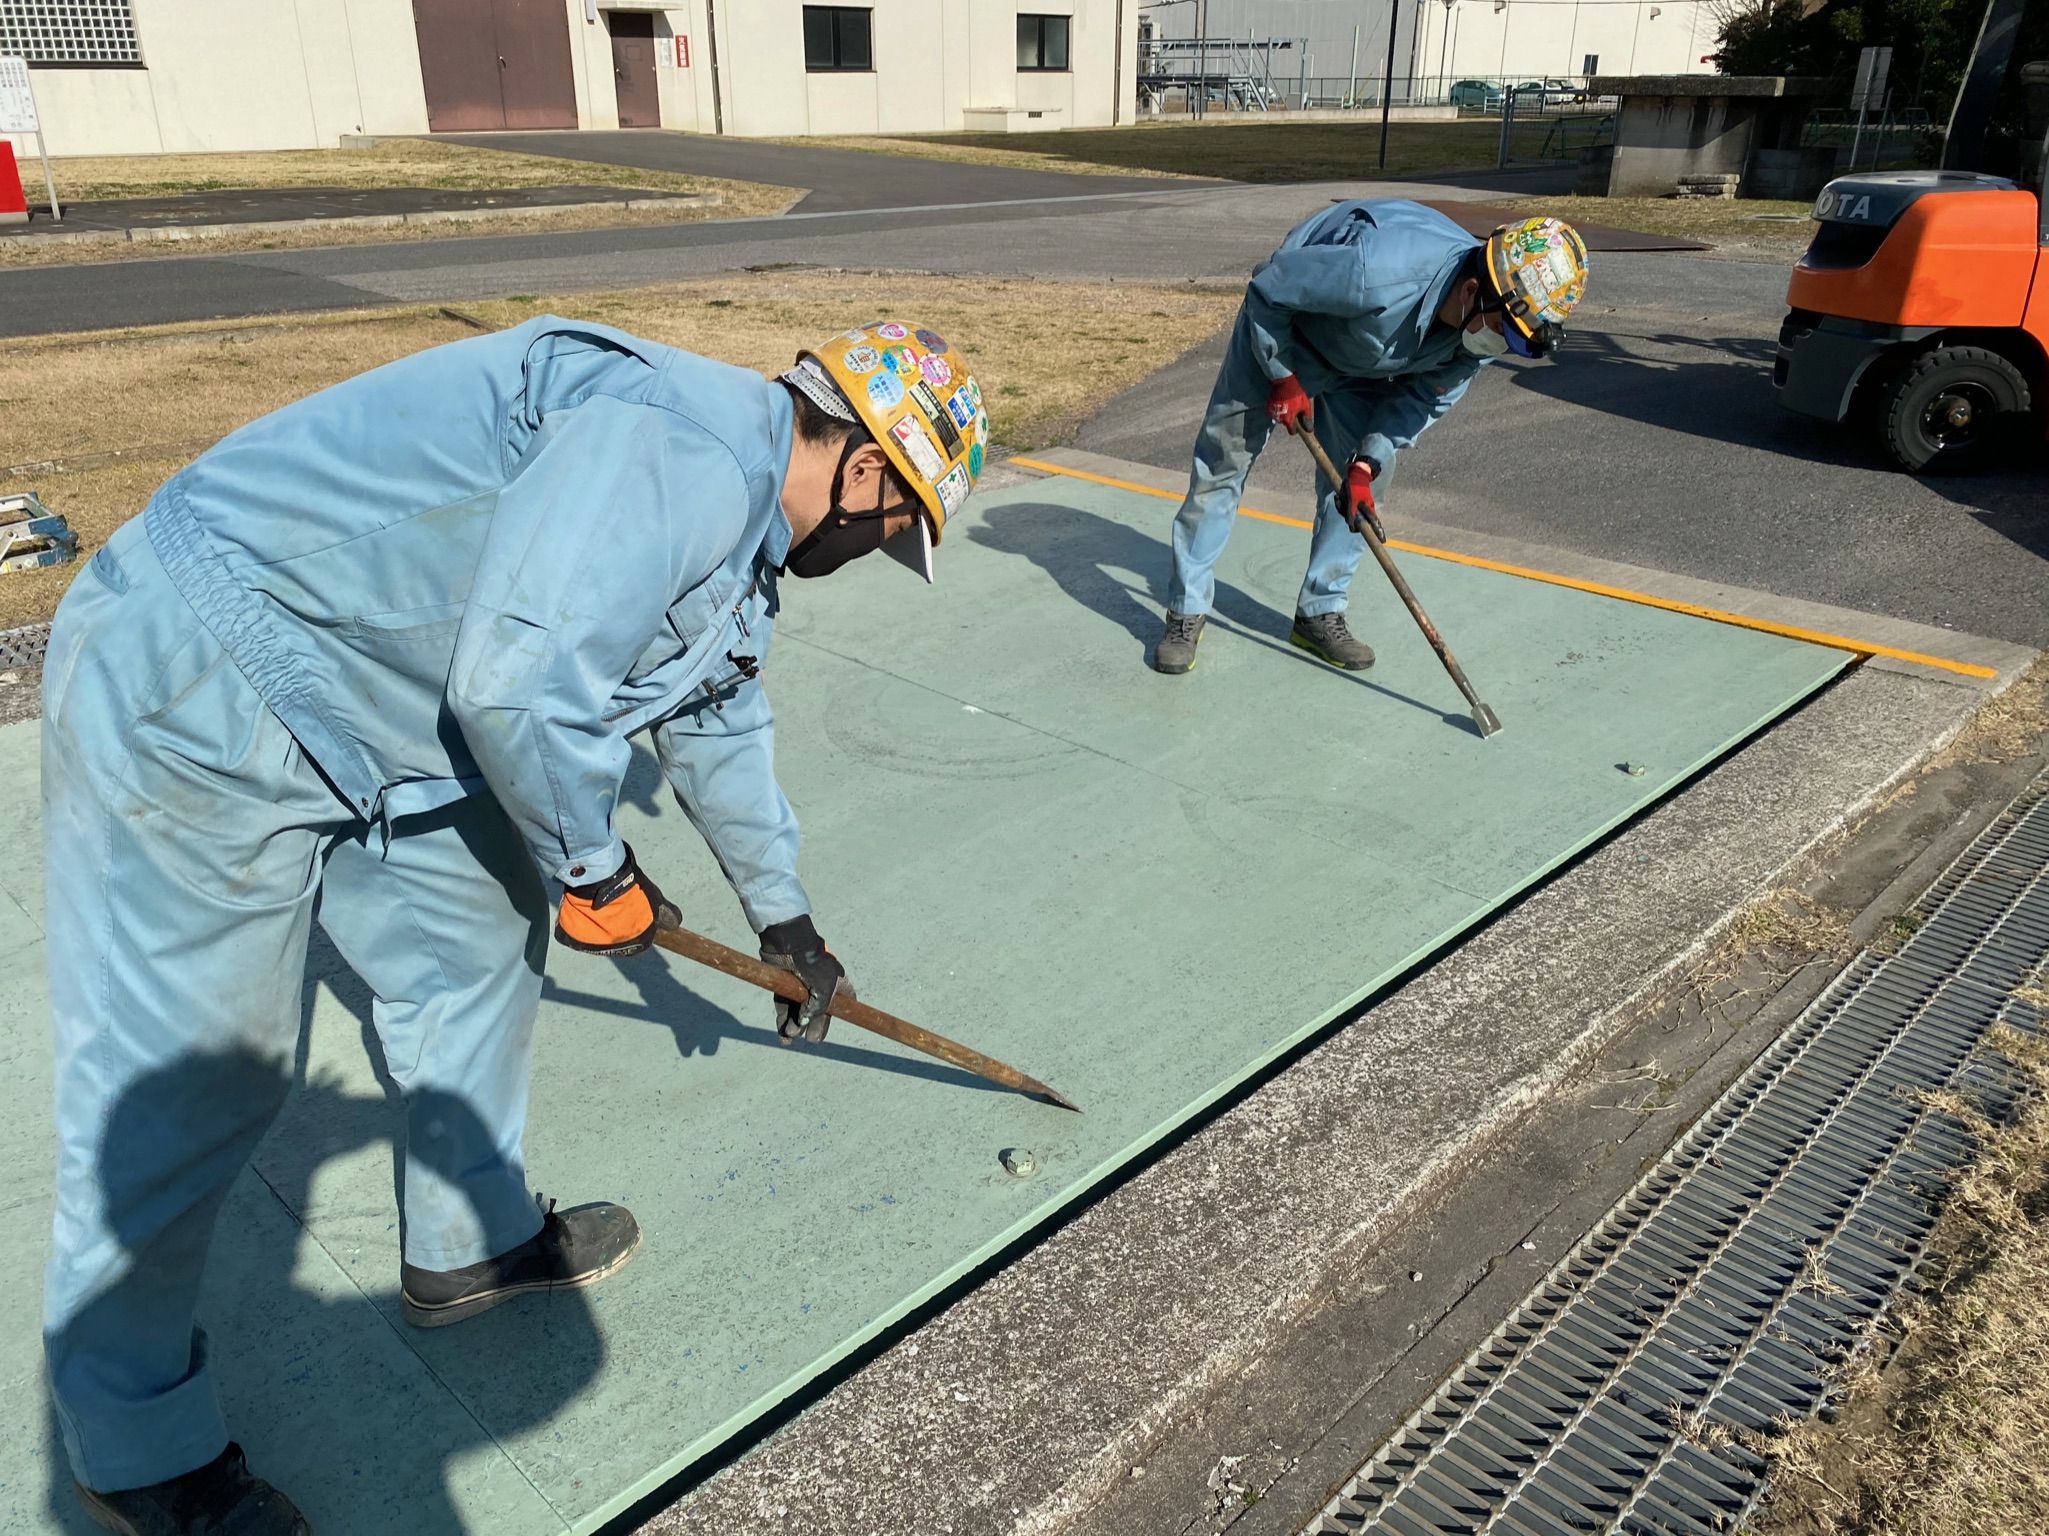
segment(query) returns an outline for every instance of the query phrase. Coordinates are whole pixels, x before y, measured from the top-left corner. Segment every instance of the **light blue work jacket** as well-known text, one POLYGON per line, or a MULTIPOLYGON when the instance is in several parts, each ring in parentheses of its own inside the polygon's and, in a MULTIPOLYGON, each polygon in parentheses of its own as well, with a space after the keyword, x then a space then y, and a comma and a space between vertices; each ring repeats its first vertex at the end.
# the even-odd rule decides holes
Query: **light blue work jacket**
POLYGON ((1250 278, 1245 304, 1253 355, 1270 382, 1294 373, 1311 396, 1369 381, 1386 381, 1385 387, 1366 391, 1378 397, 1358 451, 1382 467, 1457 402, 1484 361, 1463 350, 1454 327, 1435 325, 1435 316, 1472 251, 1481 243, 1437 211, 1404 199, 1363 199, 1336 204, 1298 225, 1250 278))
POLYGON ((358 818, 389 821, 489 788, 507 810, 541 871, 569 884, 604 878, 624 859, 613 818, 634 732, 654 725, 658 756, 687 813, 707 838, 757 929, 810 909, 795 875, 797 823, 772 773, 772 718, 760 680, 789 532, 779 501, 793 425, 786 392, 757 375, 598 325, 544 315, 511 330, 429 349, 314 394, 235 431, 165 483, 144 514, 153 547, 179 589, 358 818))

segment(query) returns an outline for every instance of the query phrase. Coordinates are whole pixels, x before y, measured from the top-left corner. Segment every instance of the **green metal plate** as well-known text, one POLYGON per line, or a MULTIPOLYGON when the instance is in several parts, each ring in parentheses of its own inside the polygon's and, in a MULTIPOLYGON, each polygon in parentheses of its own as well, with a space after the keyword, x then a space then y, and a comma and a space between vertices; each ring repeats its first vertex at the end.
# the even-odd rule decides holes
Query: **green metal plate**
MULTIPOLYGON (((778 769, 805 825, 804 871, 821 923, 868 1000, 1012 1062, 1079 1100, 1081 1117, 999 1091, 842 1025, 820 1049, 779 1048, 765 995, 660 953, 622 964, 556 951, 537 1033, 528 1157, 534 1184, 565 1201, 623 1199, 647 1232, 634 1265, 590 1292, 508 1307, 456 1328, 422 1334, 398 1320, 392 1139, 399 1126, 364 1051, 369 999, 338 963, 317 954, 303 1086, 229 1204, 205 1301, 234 1431, 326 1536, 464 1528, 502 1535, 595 1528, 1269 1062, 1835 676, 1847 654, 1448 562, 1406 557, 1403 568, 1506 726, 1482 742, 1448 680, 1369 562, 1351 616, 1382 657, 1363 677, 1319 665, 1284 642, 1307 545, 1301 532, 1245 521, 1225 552, 1217 612, 1190 677, 1162 679, 1143 665, 1158 624, 1168 505, 1124 491, 1054 479, 978 499, 949 529, 932 590, 878 560, 824 583, 789 582, 768 681, 779 710, 778 769), (997 1162, 1004 1148, 1030 1148, 1038 1171, 1014 1179, 997 1162)), ((0 730, 0 773, 18 793, 0 828, 0 1041, 21 1092, 5 1130, 5 1195, 31 1228, 45 1221, 50 1160, 32 724, 0 730)), ((37 1376, 35 1256, 0 1257, 0 1527, 62 1529, 61 1473, 37 1376)), ((694 926, 739 947, 751 939, 717 869, 639 754, 623 828, 694 926)))

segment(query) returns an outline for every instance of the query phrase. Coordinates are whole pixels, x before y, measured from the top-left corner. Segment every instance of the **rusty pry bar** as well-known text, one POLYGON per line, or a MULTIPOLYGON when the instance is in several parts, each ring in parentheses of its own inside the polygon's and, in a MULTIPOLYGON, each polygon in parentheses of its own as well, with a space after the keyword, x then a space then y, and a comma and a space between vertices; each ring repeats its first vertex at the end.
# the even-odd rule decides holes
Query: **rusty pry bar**
MULTIPOLYGON (((1043 1099, 1055 1105, 1079 1113, 1079 1106, 1052 1088, 995 1059, 840 993, 831 1000, 829 1015, 1014 1090, 1043 1099)), ((683 928, 657 927, 652 940, 658 946, 794 1002, 804 1002, 810 995, 803 982, 791 973, 683 928)))
MULTIPOLYGON (((1347 521, 1354 531, 1360 534, 1468 704, 1479 734, 1484 738, 1503 729, 1497 715, 1478 696, 1457 661, 1399 571, 1385 545, 1383 531, 1375 518, 1353 516, 1346 508, 1347 521)), ((1320 471, 1341 500, 1344 495, 1344 481, 1320 443, 1306 426, 1291 425, 1289 430, 1304 442, 1320 471)))

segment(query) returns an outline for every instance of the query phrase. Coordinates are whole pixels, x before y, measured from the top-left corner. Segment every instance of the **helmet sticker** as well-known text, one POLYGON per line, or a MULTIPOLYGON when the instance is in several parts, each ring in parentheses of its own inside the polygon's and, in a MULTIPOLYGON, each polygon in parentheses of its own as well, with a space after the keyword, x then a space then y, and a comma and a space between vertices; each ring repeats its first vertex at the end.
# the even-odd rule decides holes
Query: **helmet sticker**
POLYGON ((971 477, 979 477, 984 459, 984 450, 980 442, 975 442, 969 448, 966 460, 968 472, 971 477))
POLYGON ((900 445, 916 471, 929 482, 935 482, 945 469, 945 463, 930 435, 914 418, 907 416, 890 427, 890 434, 900 445))
POLYGON ((967 387, 963 386, 947 398, 946 405, 947 412, 961 429, 966 430, 972 427, 977 408, 969 393, 967 387))
POLYGON ((910 334, 906 327, 898 323, 889 322, 878 325, 875 329, 878 335, 886 339, 895 341, 904 339, 910 334))
POLYGON ((942 410, 931 415, 930 419, 942 449, 948 459, 957 459, 964 449, 962 439, 951 420, 942 410))
POLYGON ((843 365, 851 372, 857 374, 866 374, 878 367, 881 360, 880 355, 872 346, 858 345, 847 350, 842 359, 843 365))
POLYGON ((925 355, 920 362, 920 368, 926 381, 936 388, 943 388, 951 381, 952 373, 950 367, 944 359, 936 355, 925 355))
POLYGON ((934 487, 949 518, 967 498, 971 487, 970 476, 972 471, 960 465, 955 465, 944 477, 937 480, 934 487))
POLYGON ((920 329, 915 332, 915 339, 930 352, 943 353, 948 350, 948 345, 944 339, 930 330, 920 329))
POLYGON ((907 348, 900 346, 891 346, 883 350, 883 356, 895 373, 903 377, 910 378, 919 376, 919 368, 916 355, 907 348))
POLYGON ((889 411, 901 404, 905 397, 904 386, 892 372, 877 373, 867 381, 867 393, 875 408, 882 411, 889 411))
POLYGON ((909 388, 910 397, 928 417, 936 418, 940 416, 942 410, 938 397, 928 385, 920 381, 911 384, 909 388))

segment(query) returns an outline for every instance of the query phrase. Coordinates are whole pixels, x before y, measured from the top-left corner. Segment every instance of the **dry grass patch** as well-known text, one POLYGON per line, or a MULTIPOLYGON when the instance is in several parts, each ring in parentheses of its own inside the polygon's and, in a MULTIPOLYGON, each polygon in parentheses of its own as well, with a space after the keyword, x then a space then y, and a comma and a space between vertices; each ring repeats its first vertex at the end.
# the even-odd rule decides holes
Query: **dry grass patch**
MULTIPOLYGON (((541 296, 475 304, 466 311, 497 327, 546 311, 596 320, 765 373, 787 366, 797 349, 872 317, 901 313, 941 331, 966 356, 983 388, 995 441, 1007 449, 1034 448, 1060 439, 1096 406, 1225 323, 1235 308, 1236 295, 1110 283, 1058 283, 840 271, 731 274, 611 293, 541 296)), ((78 530, 85 555, 140 509, 155 486, 209 440, 279 406, 381 363, 475 332, 433 307, 300 317, 276 323, 150 329, 14 341, 0 356, 0 493, 34 488, 78 530), (72 469, 67 462, 152 446, 156 454, 72 469), (6 466, 58 465, 8 474, 6 466)), ((47 618, 77 565, 0 577, 0 629, 47 618)))
POLYGON ((1885 1331, 1898 1345, 1882 1364, 1867 1355, 1853 1370, 1834 1421, 1801 1424, 1769 1448, 1775 1462, 1770 1508, 1751 1529, 1767 1536, 2033 1536, 2049 1528, 2049 1099, 2049 1062, 2040 1043, 2004 1031, 1997 1042, 2032 1078, 2037 1095, 2014 1126, 1979 1126, 1981 1158, 1965 1175, 1941 1216, 1920 1290, 1897 1307, 1885 1331))
MULTIPOLYGON (((1259 122, 1240 120, 1156 122, 1116 128, 1073 129, 1032 133, 974 133, 824 140, 838 147, 1027 168, 1098 174, 1185 176, 1267 183, 1357 179, 1493 167, 1498 152, 1500 128, 1495 120, 1390 124, 1387 169, 1377 169, 1378 121, 1259 122)), ((1534 157, 1549 130, 1548 123, 1534 122, 1516 127, 1516 153, 1534 157)))
POLYGON ((1784 246, 1789 255, 1805 247, 1813 234, 1810 203, 1794 201, 1561 196, 1502 199, 1500 206, 1531 214, 1547 214, 1561 219, 1708 241, 1784 246))
POLYGON ((307 187, 417 187, 474 190, 563 185, 600 185, 687 192, 721 190, 753 185, 703 177, 427 140, 397 140, 359 148, 230 153, 57 157, 51 163, 61 199, 69 201, 172 196, 218 190, 307 187))

